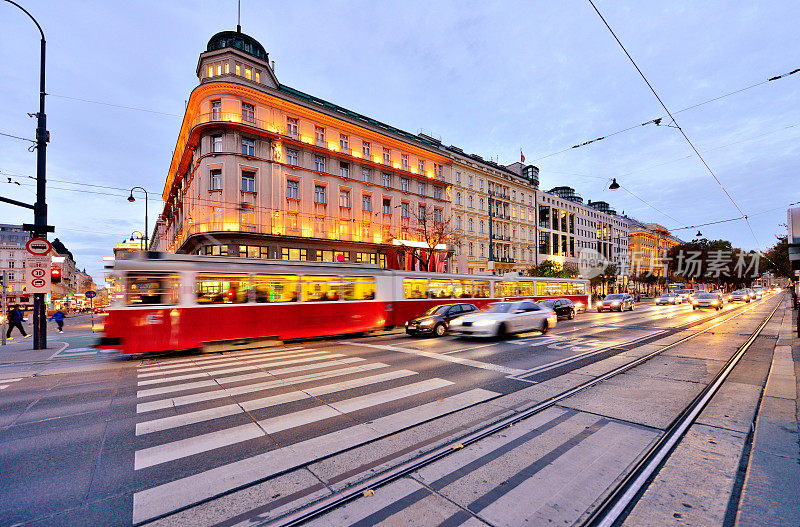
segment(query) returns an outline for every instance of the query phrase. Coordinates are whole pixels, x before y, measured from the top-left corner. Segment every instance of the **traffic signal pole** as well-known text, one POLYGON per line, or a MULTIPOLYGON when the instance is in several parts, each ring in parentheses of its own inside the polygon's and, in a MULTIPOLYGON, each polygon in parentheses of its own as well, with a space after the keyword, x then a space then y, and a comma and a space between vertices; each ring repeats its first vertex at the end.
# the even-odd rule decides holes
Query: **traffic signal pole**
MULTIPOLYGON (((37 119, 36 137, 37 169, 36 201, 33 207, 6 199, 2 201, 33 208, 34 214, 34 224, 29 226, 32 237, 46 237, 48 232, 53 232, 53 228, 47 225, 46 180, 46 148, 50 137, 46 127, 45 98, 45 67, 46 41, 42 28, 33 16, 24 8, 12 0, 4 0, 23 11, 34 23, 40 32, 41 36, 40 45, 40 73, 39 110, 36 115, 37 119)), ((46 334, 45 293, 34 293, 33 334, 33 349, 47 349, 46 334)))

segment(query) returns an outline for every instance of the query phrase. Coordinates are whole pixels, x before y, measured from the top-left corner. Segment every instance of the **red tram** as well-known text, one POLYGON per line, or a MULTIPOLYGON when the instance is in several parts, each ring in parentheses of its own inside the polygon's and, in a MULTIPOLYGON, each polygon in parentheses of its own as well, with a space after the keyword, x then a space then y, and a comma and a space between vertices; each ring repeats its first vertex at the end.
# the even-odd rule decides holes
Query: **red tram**
POLYGON ((262 339, 296 339, 366 332, 399 326, 434 305, 457 301, 474 303, 480 307, 501 299, 527 299, 570 298, 578 308, 589 309, 588 280, 478 275, 444 274, 388 270, 367 264, 284 261, 142 252, 114 262, 115 301, 107 311, 103 336, 97 347, 118 350, 122 353, 139 353, 207 347, 228 342, 247 342, 262 339))

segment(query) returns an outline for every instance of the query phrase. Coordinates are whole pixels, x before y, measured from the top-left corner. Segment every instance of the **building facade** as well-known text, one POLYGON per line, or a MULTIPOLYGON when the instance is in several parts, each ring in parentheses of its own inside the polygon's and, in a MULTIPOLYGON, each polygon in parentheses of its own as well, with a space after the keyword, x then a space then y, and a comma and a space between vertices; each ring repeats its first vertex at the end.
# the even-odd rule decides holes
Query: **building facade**
POLYGON ((642 274, 650 274, 661 277, 666 275, 666 257, 670 249, 682 243, 680 239, 672 235, 666 227, 656 223, 645 223, 627 216, 624 219, 628 226, 629 272, 630 276, 638 276, 642 274))
POLYGON ((30 235, 23 229, 22 225, 0 224, 0 269, 6 273, 6 303, 11 306, 18 304, 22 307, 28 308, 32 306, 32 298, 25 294, 25 264, 26 252, 25 245, 30 235))
MULTIPOLYGON (((360 261, 401 269, 414 265, 408 253, 421 249, 425 229, 450 219, 451 162, 436 139, 411 134, 279 83, 262 45, 243 33, 228 31, 213 36, 198 61, 197 72, 200 83, 191 93, 164 189, 165 207, 156 224, 150 248, 170 252, 295 260, 360 261)), ((446 271, 448 251, 445 244, 436 244, 436 269, 446 271)))

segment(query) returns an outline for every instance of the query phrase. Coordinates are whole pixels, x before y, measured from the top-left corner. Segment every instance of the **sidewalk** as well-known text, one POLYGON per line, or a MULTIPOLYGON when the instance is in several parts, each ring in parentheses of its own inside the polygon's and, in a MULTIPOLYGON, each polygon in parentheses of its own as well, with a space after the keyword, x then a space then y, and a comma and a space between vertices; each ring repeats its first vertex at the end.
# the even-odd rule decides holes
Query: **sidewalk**
POLYGON ((798 501, 800 480, 800 436, 799 431, 800 417, 798 401, 800 370, 800 341, 797 337, 796 312, 789 307, 790 303, 787 297, 779 310, 783 310, 783 319, 779 332, 766 385, 758 410, 753 440, 736 520, 736 526, 800 526, 800 505, 798 501))

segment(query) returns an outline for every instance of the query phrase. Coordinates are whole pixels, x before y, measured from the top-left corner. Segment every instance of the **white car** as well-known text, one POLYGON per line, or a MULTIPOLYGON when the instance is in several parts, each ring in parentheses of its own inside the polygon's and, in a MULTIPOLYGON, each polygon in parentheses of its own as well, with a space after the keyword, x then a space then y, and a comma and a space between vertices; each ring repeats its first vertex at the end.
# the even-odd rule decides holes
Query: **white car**
POLYGON ((482 311, 457 318, 450 322, 450 330, 453 334, 465 336, 494 337, 501 338, 510 334, 539 330, 544 333, 556 325, 557 316, 554 311, 533 301, 516 301, 514 302, 498 302, 490 304, 482 311))

